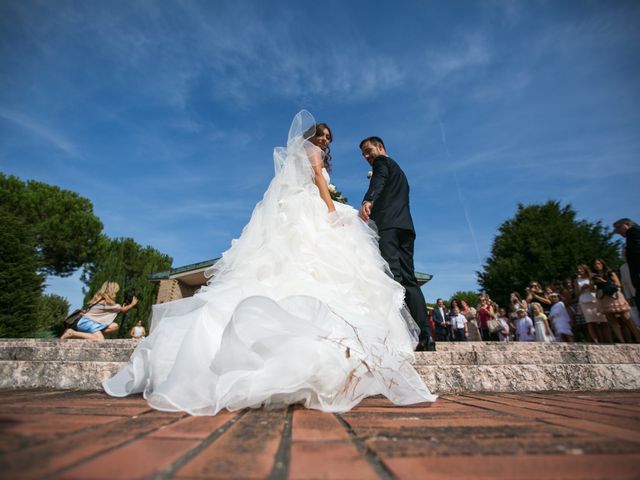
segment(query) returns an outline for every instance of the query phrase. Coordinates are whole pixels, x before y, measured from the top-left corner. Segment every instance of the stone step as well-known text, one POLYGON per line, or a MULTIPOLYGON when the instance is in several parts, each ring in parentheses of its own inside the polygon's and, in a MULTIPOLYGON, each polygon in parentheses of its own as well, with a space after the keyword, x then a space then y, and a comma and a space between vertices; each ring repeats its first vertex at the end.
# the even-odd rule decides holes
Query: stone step
POLYGON ((93 348, 92 346, 86 344, 83 347, 63 348, 59 346, 22 346, 18 345, 9 347, 0 348, 0 361, 12 360, 23 361, 83 361, 106 362, 127 362, 133 351, 132 347, 93 348))
POLYGON ((79 361, 6 361, 0 361, 0 388, 49 388, 59 390, 102 390, 101 383, 115 374, 127 362, 79 361))
POLYGON ((415 365, 418 371, 432 392, 439 394, 473 392, 522 392, 545 391, 590 391, 613 390, 640 390, 640 364, 563 364, 541 365, 519 364, 521 365, 483 365, 453 366, 415 365))
MULTIPOLYGON (((416 355, 415 366, 431 389, 438 393, 547 391, 580 390, 640 389, 640 344, 617 345, 468 342, 462 343, 439 343, 437 352, 421 352, 416 355)), ((76 340, 7 339, 0 341, 0 388, 43 388, 89 390, 99 390, 102 381, 116 373, 127 361, 136 344, 134 340, 110 340, 103 342, 76 340)))
MULTIPOLYGON (((619 390, 640 389, 640 364, 577 364, 533 365, 529 364, 511 365, 429 365, 419 363, 416 368, 432 392, 440 394, 471 392, 576 391, 619 390)), ((51 361, 47 362, 29 361, 0 361, 0 388, 47 388, 65 390, 101 390, 101 382, 113 376, 125 363, 121 362, 51 361)))
MULTIPOLYGON (((439 343, 436 352, 426 352, 419 355, 424 357, 427 364, 436 365, 472 365, 535 364, 544 365, 561 363, 566 364, 629 364, 640 363, 640 345, 628 344, 606 345, 519 343, 461 343, 439 343)), ((0 340, 0 361, 61 361, 127 362, 137 343, 131 340, 111 340, 103 342, 80 340, 37 340, 29 339, 24 341, 16 340, 0 340)))

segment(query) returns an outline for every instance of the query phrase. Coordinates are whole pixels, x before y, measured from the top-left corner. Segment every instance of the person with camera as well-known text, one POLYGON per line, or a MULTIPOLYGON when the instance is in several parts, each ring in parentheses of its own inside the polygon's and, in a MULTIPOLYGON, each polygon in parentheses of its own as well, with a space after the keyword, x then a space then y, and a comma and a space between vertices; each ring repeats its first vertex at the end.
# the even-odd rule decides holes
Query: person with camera
POLYGON ((526 294, 526 300, 527 304, 531 304, 533 302, 537 302, 541 304, 545 310, 551 309, 552 301, 549 296, 549 292, 545 289, 543 290, 539 282, 535 281, 531 281, 529 286, 525 288, 526 294))
POLYGON ((622 332, 622 324, 629 330, 633 342, 640 342, 640 335, 630 316, 630 306, 620 291, 621 282, 615 272, 610 270, 606 264, 602 259, 595 259, 593 266, 594 270, 592 279, 596 288, 596 296, 598 300, 598 311, 605 315, 616 338, 621 343, 625 343, 625 339, 622 332))
POLYGON ((135 307, 138 301, 136 297, 132 297, 131 302, 122 306, 115 301, 116 296, 120 288, 118 283, 106 281, 94 295, 89 303, 91 306, 84 312, 74 328, 68 328, 61 337, 61 339, 74 339, 72 338, 104 341, 104 333, 113 333, 117 331, 119 327, 114 321, 116 317, 119 313, 125 313, 135 307))

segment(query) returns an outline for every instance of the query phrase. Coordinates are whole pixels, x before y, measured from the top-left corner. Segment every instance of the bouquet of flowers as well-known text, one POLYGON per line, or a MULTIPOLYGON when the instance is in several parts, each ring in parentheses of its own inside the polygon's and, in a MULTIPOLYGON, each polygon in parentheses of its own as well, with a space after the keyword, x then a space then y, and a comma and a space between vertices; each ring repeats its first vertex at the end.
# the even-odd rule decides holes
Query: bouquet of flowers
POLYGON ((328 188, 332 200, 345 204, 348 202, 348 198, 344 197, 341 192, 336 189, 335 185, 329 183, 328 188))

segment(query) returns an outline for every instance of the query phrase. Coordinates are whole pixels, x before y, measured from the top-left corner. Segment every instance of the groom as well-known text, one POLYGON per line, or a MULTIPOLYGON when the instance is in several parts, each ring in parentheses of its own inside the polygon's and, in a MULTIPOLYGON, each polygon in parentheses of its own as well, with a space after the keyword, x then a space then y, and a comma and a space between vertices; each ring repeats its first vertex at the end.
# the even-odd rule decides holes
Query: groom
POLYGON ((413 256, 414 248, 415 232, 409 207, 409 187, 405 174, 394 160, 388 157, 383 141, 378 137, 368 137, 359 144, 362 154, 373 169, 369 188, 364 197, 359 214, 364 221, 374 220, 377 226, 379 237, 379 246, 382 257, 386 260, 396 281, 405 287, 405 303, 421 331, 417 350, 435 350, 435 344, 429 332, 425 301, 424 297, 415 277, 413 256))

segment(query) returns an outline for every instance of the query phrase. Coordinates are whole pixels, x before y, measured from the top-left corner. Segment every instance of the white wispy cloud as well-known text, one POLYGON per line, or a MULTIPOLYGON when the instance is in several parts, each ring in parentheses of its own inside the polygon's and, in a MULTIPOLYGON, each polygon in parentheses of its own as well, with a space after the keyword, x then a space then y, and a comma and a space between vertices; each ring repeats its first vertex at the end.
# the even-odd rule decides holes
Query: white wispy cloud
POLYGON ((459 41, 447 48, 440 47, 438 50, 432 50, 426 54, 426 63, 431 72, 431 77, 435 80, 439 81, 451 75, 468 69, 481 67, 486 65, 491 61, 492 57, 491 50, 484 34, 479 32, 477 33, 462 35, 459 41))
POLYGON ((270 98, 288 98, 297 100, 309 95, 331 96, 346 101, 356 101, 401 85, 405 75, 402 68, 395 58, 387 54, 368 55, 369 45, 364 37, 353 33, 349 41, 338 46, 318 40, 310 40, 301 26, 306 20, 294 14, 273 16, 266 19, 251 6, 239 4, 218 9, 194 2, 173 4, 170 9, 154 4, 145 5, 146 23, 144 32, 129 24, 124 29, 112 16, 96 19, 95 32, 102 40, 100 48, 114 58, 123 59, 127 68, 137 69, 145 80, 150 93, 155 89, 166 101, 176 105, 188 105, 193 82, 208 83, 209 93, 219 101, 245 109, 270 98), (167 15, 174 15, 179 25, 184 23, 189 25, 189 32, 177 32, 167 26, 167 15))
POLYGON ((41 141, 45 142, 72 157, 77 158, 82 157, 76 145, 69 140, 65 136, 49 126, 23 113, 15 111, 11 111, 6 109, 0 109, 0 117, 24 129, 41 141))

